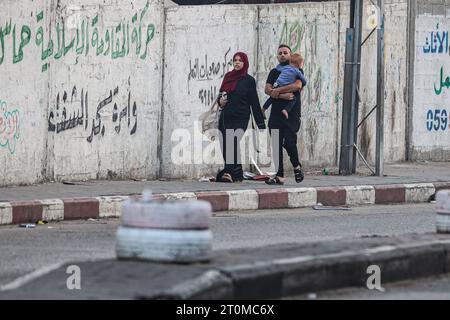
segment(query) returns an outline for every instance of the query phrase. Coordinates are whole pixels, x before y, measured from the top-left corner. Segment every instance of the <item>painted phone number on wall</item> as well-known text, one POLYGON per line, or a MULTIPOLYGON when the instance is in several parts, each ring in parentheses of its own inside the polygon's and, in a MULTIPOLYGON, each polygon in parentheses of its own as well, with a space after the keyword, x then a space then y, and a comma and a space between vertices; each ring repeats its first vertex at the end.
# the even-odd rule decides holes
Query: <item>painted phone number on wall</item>
POLYGON ((431 109, 427 111, 426 122, 427 130, 431 132, 432 131, 441 131, 450 130, 450 124, 449 111, 448 113, 446 109, 431 109))

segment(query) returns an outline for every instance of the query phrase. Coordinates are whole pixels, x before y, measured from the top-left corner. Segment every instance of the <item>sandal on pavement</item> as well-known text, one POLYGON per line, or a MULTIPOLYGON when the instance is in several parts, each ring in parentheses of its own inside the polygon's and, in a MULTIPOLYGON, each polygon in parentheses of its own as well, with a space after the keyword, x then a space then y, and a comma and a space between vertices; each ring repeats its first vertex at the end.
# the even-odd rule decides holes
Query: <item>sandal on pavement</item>
POLYGON ((266 184, 271 185, 282 185, 285 183, 278 178, 280 177, 275 176, 274 178, 270 178, 270 179, 265 181, 266 184))
POLYGON ((301 167, 298 169, 294 169, 295 179, 296 182, 299 183, 303 181, 304 179, 304 174, 301 167))
POLYGON ((229 173, 225 173, 221 178, 221 180, 222 182, 233 183, 233 180, 230 174, 229 173))

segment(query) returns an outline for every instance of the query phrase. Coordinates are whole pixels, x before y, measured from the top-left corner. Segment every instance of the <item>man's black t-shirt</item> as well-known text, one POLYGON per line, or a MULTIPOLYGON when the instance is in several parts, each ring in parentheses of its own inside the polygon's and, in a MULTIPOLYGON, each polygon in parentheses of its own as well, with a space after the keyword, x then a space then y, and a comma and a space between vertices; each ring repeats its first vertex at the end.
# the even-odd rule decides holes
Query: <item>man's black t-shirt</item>
MULTIPOLYGON (((294 93, 296 100, 294 107, 289 114, 289 118, 287 119, 283 116, 281 112, 286 104, 288 100, 278 99, 273 99, 273 101, 270 115, 268 125, 269 128, 274 129, 286 127, 290 128, 292 131, 297 132, 300 128, 301 106, 300 96, 300 92, 298 91, 294 93)), ((281 72, 276 69, 272 69, 269 74, 266 83, 273 86, 276 81, 281 73, 281 72)))

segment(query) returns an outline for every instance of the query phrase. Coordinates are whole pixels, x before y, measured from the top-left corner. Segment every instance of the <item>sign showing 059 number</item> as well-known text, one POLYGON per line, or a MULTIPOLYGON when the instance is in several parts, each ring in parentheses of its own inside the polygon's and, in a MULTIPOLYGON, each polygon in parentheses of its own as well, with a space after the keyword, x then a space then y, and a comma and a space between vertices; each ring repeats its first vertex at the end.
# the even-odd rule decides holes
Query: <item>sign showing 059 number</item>
POLYGON ((429 131, 441 131, 450 130, 450 121, 449 114, 446 109, 430 109, 427 113, 427 119, 426 124, 428 132, 429 131))

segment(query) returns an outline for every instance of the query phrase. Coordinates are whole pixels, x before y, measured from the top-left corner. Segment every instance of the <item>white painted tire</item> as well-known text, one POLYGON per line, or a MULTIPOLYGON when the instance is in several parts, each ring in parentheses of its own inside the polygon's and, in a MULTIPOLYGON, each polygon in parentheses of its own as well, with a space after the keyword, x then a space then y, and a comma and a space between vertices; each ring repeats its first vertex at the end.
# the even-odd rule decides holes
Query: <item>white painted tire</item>
POLYGON ((116 254, 119 259, 132 259, 145 260, 159 262, 189 262, 206 261, 210 259, 212 244, 212 234, 210 230, 163 230, 153 229, 131 228, 120 226, 117 232, 116 239, 116 254))
POLYGON ((212 212, 211 204, 205 201, 195 200, 193 201, 156 202, 158 201, 147 202, 137 201, 128 201, 123 205, 121 219, 122 225, 130 227, 160 229, 183 230, 196 230, 209 229, 212 212))
POLYGON ((450 233, 450 215, 446 214, 439 214, 438 212, 436 222, 436 226, 437 232, 442 233, 450 233))
POLYGON ((439 213, 449 214, 450 216, 450 190, 442 190, 436 193, 436 211, 439 213))
POLYGON ((450 233, 450 190, 441 190, 436 195, 436 210, 437 214, 436 225, 437 232, 442 233, 450 233))

